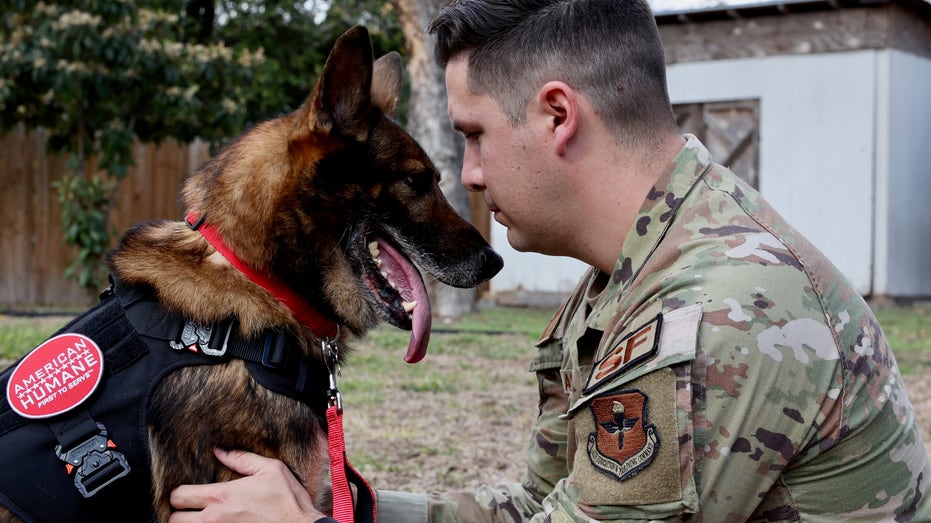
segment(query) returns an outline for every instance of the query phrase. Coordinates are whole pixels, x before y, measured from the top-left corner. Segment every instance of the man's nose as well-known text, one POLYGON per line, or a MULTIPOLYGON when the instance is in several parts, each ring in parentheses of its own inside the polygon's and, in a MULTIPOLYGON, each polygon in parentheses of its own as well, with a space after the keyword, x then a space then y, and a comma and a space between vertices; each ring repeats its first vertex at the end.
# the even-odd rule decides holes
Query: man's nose
POLYGON ((477 192, 482 192, 484 189, 484 182, 481 169, 481 163, 477 160, 476 155, 470 152, 467 146, 464 155, 461 176, 461 183, 468 191, 477 192))

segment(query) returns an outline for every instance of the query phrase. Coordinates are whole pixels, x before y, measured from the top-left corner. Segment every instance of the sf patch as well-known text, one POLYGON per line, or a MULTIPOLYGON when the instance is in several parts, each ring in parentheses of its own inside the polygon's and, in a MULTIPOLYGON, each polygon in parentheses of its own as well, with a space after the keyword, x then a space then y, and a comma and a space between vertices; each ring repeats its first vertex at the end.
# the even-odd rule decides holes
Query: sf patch
POLYGON ((601 384, 608 381, 634 367, 655 357, 658 351, 660 335, 663 322, 663 315, 657 315, 654 319, 639 327, 622 339, 608 354, 595 364, 583 391, 584 395, 590 393, 601 384))
POLYGON ((621 481, 627 480, 649 465, 658 453, 660 443, 657 428, 648 420, 648 396, 639 390, 625 390, 597 397, 591 401, 590 410, 594 419, 594 430, 589 434, 587 446, 588 457, 595 469, 621 481))

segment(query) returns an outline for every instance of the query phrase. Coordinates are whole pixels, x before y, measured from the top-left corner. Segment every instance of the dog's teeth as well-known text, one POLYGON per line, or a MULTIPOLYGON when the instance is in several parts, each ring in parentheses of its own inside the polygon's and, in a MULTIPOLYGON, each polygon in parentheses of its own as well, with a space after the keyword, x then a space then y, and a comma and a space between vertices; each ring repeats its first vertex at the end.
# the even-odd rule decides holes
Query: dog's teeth
POLYGON ((383 263, 383 262, 380 258, 376 257, 373 257, 374 261, 377 267, 382 267, 383 263))
POLYGON ((404 301, 403 303, 402 301, 402 306, 405 311, 409 313, 418 305, 418 301, 404 301))
POLYGON ((391 284, 391 280, 389 280, 389 276, 387 272, 388 271, 382 271, 380 272, 381 276, 390 282, 391 284))
POLYGON ((389 276, 388 275, 387 280, 388 282, 391 287, 396 289, 396 282, 389 276))
POLYGON ((380 254, 380 252, 378 248, 378 245, 376 241, 371 241, 373 242, 368 243, 368 248, 372 257, 376 259, 377 260, 380 254))

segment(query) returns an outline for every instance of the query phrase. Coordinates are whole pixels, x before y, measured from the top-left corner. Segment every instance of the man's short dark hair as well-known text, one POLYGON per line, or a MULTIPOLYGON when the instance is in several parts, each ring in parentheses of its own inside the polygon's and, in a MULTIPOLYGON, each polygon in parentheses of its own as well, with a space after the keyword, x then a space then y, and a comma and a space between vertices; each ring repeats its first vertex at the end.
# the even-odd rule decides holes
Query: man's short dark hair
POLYGON ((664 52, 653 14, 646 0, 452 0, 442 8, 429 27, 429 32, 435 36, 435 56, 443 67, 464 53, 468 56, 469 88, 474 94, 489 95, 496 100, 513 126, 524 120, 526 106, 537 89, 550 80, 561 80, 588 98, 607 126, 620 136, 643 143, 675 124, 670 108, 666 80, 664 52))

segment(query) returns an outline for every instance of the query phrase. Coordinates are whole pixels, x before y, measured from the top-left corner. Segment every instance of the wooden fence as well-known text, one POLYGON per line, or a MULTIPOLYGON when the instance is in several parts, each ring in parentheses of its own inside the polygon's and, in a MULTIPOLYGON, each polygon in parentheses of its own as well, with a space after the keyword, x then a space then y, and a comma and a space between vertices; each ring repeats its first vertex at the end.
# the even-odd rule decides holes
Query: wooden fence
MULTIPOLYGON (((65 169, 65 159, 47 153, 45 145, 46 134, 42 131, 28 132, 18 129, 0 137, 0 310, 31 310, 37 307, 66 308, 83 308, 92 301, 74 281, 64 279, 65 268, 76 252, 63 245, 57 192, 52 183, 61 179, 65 169)), ((179 219, 181 212, 177 199, 182 181, 208 157, 208 145, 201 143, 186 145, 169 141, 161 144, 136 144, 133 156, 135 165, 120 184, 115 208, 111 214, 111 223, 116 231, 147 220, 159 218, 179 219)), ((85 168, 93 169, 93 160, 85 168)))

